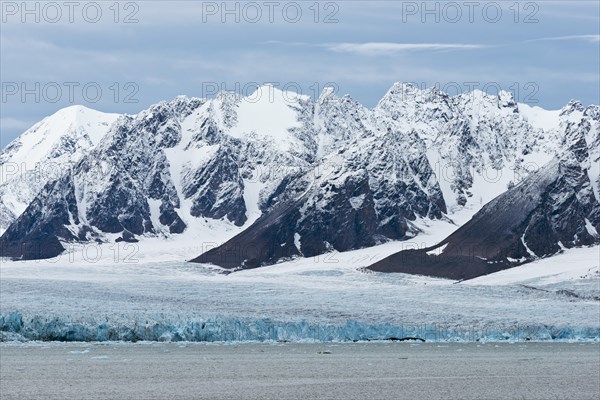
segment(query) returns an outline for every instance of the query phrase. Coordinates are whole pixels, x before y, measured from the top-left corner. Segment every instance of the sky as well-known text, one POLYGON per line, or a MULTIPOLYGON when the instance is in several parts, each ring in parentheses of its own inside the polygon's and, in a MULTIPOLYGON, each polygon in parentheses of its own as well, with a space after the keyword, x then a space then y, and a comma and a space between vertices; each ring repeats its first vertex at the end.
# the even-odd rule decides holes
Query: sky
POLYGON ((550 109, 558 109, 574 98, 585 104, 600 104, 600 2, 596 1, 319 1, 121 1, 27 2, 2 0, 1 5, 0 38, 0 80, 2 84, 0 119, 0 149, 36 122, 64 107, 79 104, 105 112, 136 113, 162 100, 169 100, 178 95, 212 97, 221 89, 249 95, 258 84, 270 83, 277 87, 316 97, 324 87, 331 86, 341 95, 347 94, 369 107, 373 108, 394 82, 411 82, 423 88, 435 86, 451 94, 479 89, 495 94, 500 88, 512 92, 517 101, 550 109))

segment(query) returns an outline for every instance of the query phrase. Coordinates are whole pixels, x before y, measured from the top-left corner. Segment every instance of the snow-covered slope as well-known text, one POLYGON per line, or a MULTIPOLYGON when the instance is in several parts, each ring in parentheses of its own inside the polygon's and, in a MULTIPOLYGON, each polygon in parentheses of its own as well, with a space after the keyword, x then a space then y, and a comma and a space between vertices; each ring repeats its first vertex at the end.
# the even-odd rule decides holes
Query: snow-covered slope
POLYGON ((90 152, 106 134, 120 115, 99 112, 82 106, 72 106, 61 110, 37 123, 9 144, 0 154, 0 173, 2 178, 0 182, 0 235, 20 215, 48 181, 58 178, 76 163, 84 155, 90 152))

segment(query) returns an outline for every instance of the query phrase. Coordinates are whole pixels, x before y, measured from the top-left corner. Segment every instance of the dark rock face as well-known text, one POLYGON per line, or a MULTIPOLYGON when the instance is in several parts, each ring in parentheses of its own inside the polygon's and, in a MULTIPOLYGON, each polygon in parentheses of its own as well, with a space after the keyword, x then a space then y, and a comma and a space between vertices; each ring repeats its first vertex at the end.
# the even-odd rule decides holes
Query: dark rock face
POLYGON ((115 240, 115 242, 119 242, 136 243, 140 241, 134 237, 136 236, 132 233, 126 230, 125 229, 122 233, 121 237, 120 237, 115 240))
POLYGON ((7 257, 16 260, 35 260, 52 258, 61 254, 65 249, 62 245, 57 237, 52 234, 47 234, 39 231, 35 231, 22 238, 19 236, 16 240, 12 240, 9 234, 6 239, 0 239, 0 253, 3 257, 7 257))
POLYGON ((74 233, 66 228, 73 216, 77 214, 74 190, 71 180, 66 179, 61 180, 47 184, 43 189, 41 194, 30 204, 22 215, 0 238, 0 256, 23 260, 42 259, 58 256, 65 250, 58 238, 65 240, 74 240, 78 239, 74 233), (51 193, 57 193, 61 196, 52 200, 52 207, 43 208, 44 199, 48 197, 51 193), (45 224, 39 224, 39 220, 44 220, 45 224))
POLYGON ((179 216, 170 202, 163 200, 160 206, 160 215, 159 219, 160 223, 164 225, 169 227, 169 232, 174 234, 181 233, 185 230, 187 226, 184 222, 179 216))
MULTIPOLYGON (((297 224, 301 254, 308 257, 325 253, 333 249, 342 251, 375 245, 378 226, 378 220, 374 205, 373 195, 369 187, 367 174, 360 174, 348 178, 340 188, 333 187, 321 192, 312 202, 304 204, 302 212, 304 216, 297 224), (322 202, 324 195, 330 195, 326 202, 322 202)), ((288 236, 289 241, 294 242, 294 235, 288 236)))
POLYGON ((226 147, 220 146, 213 159, 203 168, 192 172, 189 180, 191 184, 185 187, 183 193, 186 198, 192 198, 191 215, 197 217, 206 217, 216 219, 226 217, 236 225, 241 226, 247 221, 246 208, 243 196, 244 190, 244 184, 238 167, 239 161, 236 154, 226 147))
POLYGON ((191 262, 210 263, 230 269, 242 268, 246 269, 255 268, 275 262, 279 260, 289 259, 300 254, 292 239, 281 244, 281 238, 293 238, 295 223, 300 215, 297 209, 298 203, 294 203, 290 205, 279 205, 269 213, 262 216, 251 226, 255 229, 246 229, 223 245, 211 250, 192 260, 191 262))
POLYGON ((87 210, 87 216, 89 224, 103 232, 116 233, 126 230, 135 234, 140 235, 146 232, 153 232, 153 227, 149 215, 149 207, 144 195, 135 189, 135 185, 129 182, 126 177, 115 176, 108 187, 87 210))

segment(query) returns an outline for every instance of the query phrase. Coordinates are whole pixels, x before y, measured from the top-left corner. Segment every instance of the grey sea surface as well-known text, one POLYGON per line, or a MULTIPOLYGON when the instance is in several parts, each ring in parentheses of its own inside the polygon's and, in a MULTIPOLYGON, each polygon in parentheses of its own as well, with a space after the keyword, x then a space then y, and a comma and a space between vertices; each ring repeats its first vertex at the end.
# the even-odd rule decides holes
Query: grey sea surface
POLYGON ((2 400, 21 399, 306 399, 598 399, 600 392, 600 343, 422 343, 416 342, 302 343, 135 343, 107 342, 101 343, 10 342, 0 344, 0 396, 2 400))

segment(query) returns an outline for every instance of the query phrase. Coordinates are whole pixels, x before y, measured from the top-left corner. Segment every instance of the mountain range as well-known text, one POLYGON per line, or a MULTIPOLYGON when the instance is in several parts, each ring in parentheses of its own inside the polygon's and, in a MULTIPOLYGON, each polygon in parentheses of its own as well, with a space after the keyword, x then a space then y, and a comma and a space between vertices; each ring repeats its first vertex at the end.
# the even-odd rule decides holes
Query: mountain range
POLYGON ((551 111, 518 103, 508 91, 494 96, 478 91, 451 96, 434 88, 422 90, 412 84, 394 84, 374 108, 367 108, 348 96, 340 97, 329 87, 316 99, 264 85, 248 96, 223 91, 213 99, 181 97, 154 105, 135 115, 106 114, 77 105, 61 110, 30 128, 0 152, 0 233, 0 256, 23 260, 55 257, 65 251, 65 244, 144 240, 153 236, 176 242, 183 235, 196 235, 198 241, 211 242, 211 231, 227 229, 226 240, 201 254, 188 254, 191 261, 214 264, 230 270, 259 267, 291 259, 373 246, 390 241, 408 241, 422 233, 416 221, 442 219, 452 223, 454 214, 466 208, 479 210, 473 218, 436 246, 399 252, 369 267, 375 271, 422 274, 458 279, 467 279, 559 253, 565 248, 598 244, 600 227, 600 108, 572 101, 560 110, 551 111))

